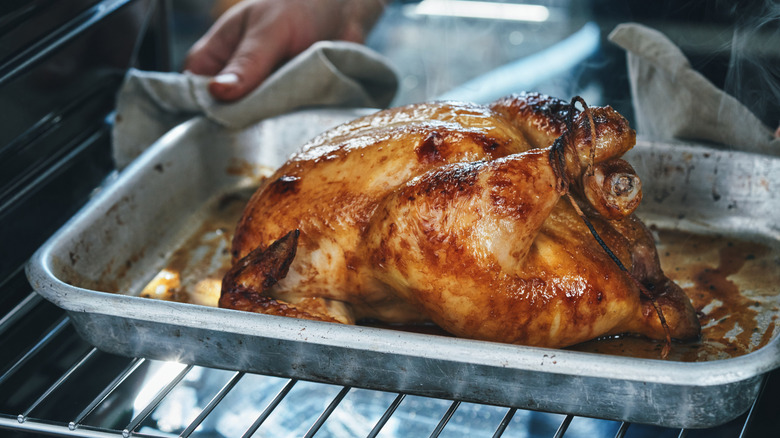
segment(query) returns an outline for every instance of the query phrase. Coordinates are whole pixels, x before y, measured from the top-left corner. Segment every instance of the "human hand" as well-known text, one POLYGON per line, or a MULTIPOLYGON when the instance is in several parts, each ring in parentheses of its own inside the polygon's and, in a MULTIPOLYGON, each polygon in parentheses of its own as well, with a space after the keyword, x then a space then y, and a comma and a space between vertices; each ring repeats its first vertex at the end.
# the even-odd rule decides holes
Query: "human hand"
POLYGON ((232 7, 219 18, 206 34, 193 45, 184 63, 184 69, 196 74, 214 76, 209 84, 209 92, 215 99, 223 101, 235 101, 245 96, 265 79, 281 64, 303 51, 315 42, 322 40, 342 40, 362 43, 371 27, 382 12, 382 0, 245 0, 232 7))

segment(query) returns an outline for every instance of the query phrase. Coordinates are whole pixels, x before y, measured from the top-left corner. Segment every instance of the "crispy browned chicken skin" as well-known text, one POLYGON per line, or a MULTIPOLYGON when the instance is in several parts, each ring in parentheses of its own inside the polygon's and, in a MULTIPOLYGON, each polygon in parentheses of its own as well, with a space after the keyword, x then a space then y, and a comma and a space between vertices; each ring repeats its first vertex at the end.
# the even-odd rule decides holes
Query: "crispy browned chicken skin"
POLYGON ((663 314, 671 337, 683 339, 699 336, 699 322, 685 293, 662 274, 651 234, 633 213, 641 198, 641 183, 629 164, 619 158, 635 144, 635 134, 623 117, 609 107, 576 109, 573 104, 530 92, 505 98, 487 106, 450 102, 425 103, 381 111, 334 128, 309 142, 258 189, 248 204, 237 227, 232 249, 234 266, 224 279, 220 307, 346 323, 367 319, 396 323, 431 321, 454 335, 486 340, 559 348, 609 334, 634 333, 664 340, 663 314))

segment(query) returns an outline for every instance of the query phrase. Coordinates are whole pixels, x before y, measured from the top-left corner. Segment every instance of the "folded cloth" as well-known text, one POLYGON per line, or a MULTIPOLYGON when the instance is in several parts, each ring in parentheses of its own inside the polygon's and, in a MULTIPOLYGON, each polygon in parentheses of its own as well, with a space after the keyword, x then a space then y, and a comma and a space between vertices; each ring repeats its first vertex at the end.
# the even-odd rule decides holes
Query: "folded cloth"
POLYGON ((131 69, 127 74, 118 96, 115 121, 112 135, 114 160, 117 168, 123 168, 161 136, 175 126, 195 116, 202 115, 225 127, 238 129, 246 127, 263 119, 305 107, 330 106, 383 108, 390 104, 397 90, 398 83, 396 71, 382 56, 362 45, 346 42, 323 42, 315 44, 283 66, 246 97, 236 102, 225 103, 214 100, 206 89, 210 78, 189 73, 167 73, 142 71, 131 69))
POLYGON ((647 137, 664 139, 703 140, 717 143, 740 150, 771 155, 780 155, 780 139, 752 113, 736 99, 721 90, 692 68, 682 51, 664 35, 656 30, 634 23, 617 25, 608 38, 628 52, 628 68, 636 120, 637 131, 647 137))

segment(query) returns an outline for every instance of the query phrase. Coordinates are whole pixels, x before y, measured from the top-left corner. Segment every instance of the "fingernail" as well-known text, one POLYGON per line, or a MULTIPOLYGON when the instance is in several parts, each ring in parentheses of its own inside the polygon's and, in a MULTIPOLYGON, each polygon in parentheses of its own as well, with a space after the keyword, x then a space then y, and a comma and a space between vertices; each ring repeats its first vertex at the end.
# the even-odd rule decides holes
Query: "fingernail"
POLYGON ((212 80, 213 82, 224 85, 233 85, 239 83, 239 78, 236 74, 232 73, 226 73, 215 76, 212 80))

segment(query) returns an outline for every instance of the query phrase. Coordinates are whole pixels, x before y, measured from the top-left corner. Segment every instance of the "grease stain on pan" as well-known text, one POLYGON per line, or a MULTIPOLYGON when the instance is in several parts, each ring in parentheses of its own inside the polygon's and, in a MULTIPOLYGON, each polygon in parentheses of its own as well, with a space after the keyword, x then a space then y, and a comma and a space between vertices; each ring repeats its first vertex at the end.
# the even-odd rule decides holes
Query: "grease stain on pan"
MULTIPOLYGON (((723 234, 699 234, 676 229, 672 226, 653 225, 663 271, 686 291, 699 315, 703 328, 701 341, 692 343, 675 343, 669 359, 680 361, 710 361, 743 355, 763 347, 779 333, 777 320, 780 315, 780 297, 776 291, 780 280, 780 246, 723 234)), ((206 206, 205 219, 185 244, 174 252, 168 263, 142 291, 141 297, 199 304, 217 307, 222 277, 230 266, 229 248, 235 226, 251 194, 251 189, 222 195, 206 206)), ((575 350, 634 357, 657 358, 664 343, 638 337, 618 336, 587 342, 570 348, 575 350)), ((436 335, 449 336, 433 324, 417 326, 389 325, 366 320, 364 325, 436 335)))

